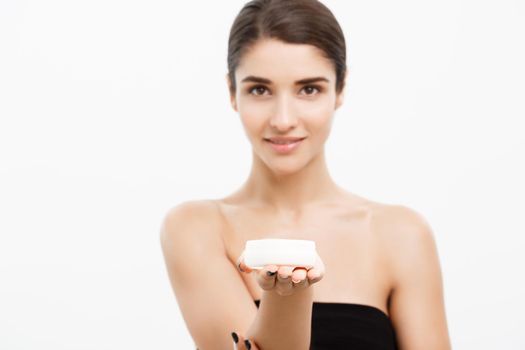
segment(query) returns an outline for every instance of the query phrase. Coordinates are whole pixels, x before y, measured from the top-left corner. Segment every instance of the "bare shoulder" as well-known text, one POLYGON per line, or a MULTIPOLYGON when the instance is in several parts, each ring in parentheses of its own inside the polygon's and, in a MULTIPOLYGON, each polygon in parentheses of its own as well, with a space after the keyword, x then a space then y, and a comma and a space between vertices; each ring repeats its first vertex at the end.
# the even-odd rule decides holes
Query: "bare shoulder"
POLYGON ((179 275, 187 273, 194 273, 195 269, 200 268, 205 268, 205 264, 203 260, 199 259, 194 269, 187 268, 187 262, 194 257, 207 257, 224 255, 224 243, 221 232, 222 227, 222 217, 218 208, 215 202, 211 200, 191 200, 180 203, 169 209, 163 218, 160 230, 160 241, 162 250, 166 259, 170 264, 170 268, 176 268, 179 275))
POLYGON ((372 218, 371 221, 375 233, 383 235, 385 239, 392 239, 396 241, 400 239, 407 240, 407 243, 414 243, 418 240, 427 240, 433 238, 433 234, 430 225, 425 217, 419 212, 406 206, 397 204, 387 204, 372 202, 371 207, 372 218))
POLYGON ((220 212, 214 202, 210 200, 192 200, 180 203, 169 209, 163 218, 160 230, 160 241, 162 250, 168 267, 177 278, 172 278, 172 284, 175 289, 177 282, 186 280, 192 278, 190 275, 195 273, 200 268, 205 267, 205 262, 201 259, 192 262, 193 266, 188 266, 188 262, 199 257, 222 256, 224 251, 222 236, 220 233, 221 225, 221 219, 220 212))
POLYGON ((190 219, 195 218, 195 216, 201 217, 201 215, 206 215, 208 219, 219 219, 219 213, 218 206, 215 201, 211 200, 189 200, 180 203, 170 208, 167 212, 164 218, 165 219, 164 223, 171 220, 176 219, 185 218, 190 219))
POLYGON ((431 261, 437 262, 437 248, 434 234, 430 225, 426 218, 419 212, 409 207, 397 204, 386 204, 374 202, 372 206, 371 225, 374 234, 381 238, 382 246, 382 252, 388 260, 391 268, 392 278, 394 284, 398 284, 405 279, 406 274, 410 273, 412 264, 416 262, 431 261))
POLYGON ((212 238, 208 236, 217 232, 217 228, 221 226, 222 218, 217 204, 212 200, 190 200, 178 204, 168 210, 163 218, 160 231, 161 239, 171 238, 184 239, 190 239, 191 237, 173 237, 177 235, 181 235, 185 232, 191 231, 193 237, 197 236, 208 235, 207 239, 212 238), (215 228, 212 230, 209 228, 215 228))
POLYGON ((429 223, 422 214, 411 208, 401 205, 387 205, 381 204, 374 206, 372 221, 374 233, 378 235, 383 243, 383 252, 387 257, 391 271, 393 284, 392 292, 389 307, 390 314, 396 333, 399 348, 404 350, 413 349, 451 349, 445 310, 443 280, 435 236, 429 223), (418 328, 418 332, 413 331, 418 328))
POLYGON ((168 210, 162 222, 160 233, 161 246, 169 279, 179 307, 188 329, 198 349, 223 349, 230 348, 232 343, 231 332, 236 331, 244 335, 258 311, 235 265, 227 257, 222 237, 223 221, 220 207, 212 200, 200 200, 181 203, 168 210))

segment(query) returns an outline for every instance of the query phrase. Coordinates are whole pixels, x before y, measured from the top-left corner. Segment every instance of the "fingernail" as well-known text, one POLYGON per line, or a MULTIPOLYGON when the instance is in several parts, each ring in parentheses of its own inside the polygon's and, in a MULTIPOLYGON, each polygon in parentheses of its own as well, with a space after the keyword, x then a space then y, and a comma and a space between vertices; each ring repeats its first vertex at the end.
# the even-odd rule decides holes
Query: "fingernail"
POLYGON ((247 348, 249 350, 251 349, 251 344, 249 340, 247 338, 245 341, 245 345, 247 348))
POLYGON ((238 343, 239 339, 237 334, 234 332, 231 333, 233 339, 235 343, 238 343))
POLYGON ((296 280, 292 279, 293 284, 294 283, 298 283, 302 281, 300 280, 296 280))

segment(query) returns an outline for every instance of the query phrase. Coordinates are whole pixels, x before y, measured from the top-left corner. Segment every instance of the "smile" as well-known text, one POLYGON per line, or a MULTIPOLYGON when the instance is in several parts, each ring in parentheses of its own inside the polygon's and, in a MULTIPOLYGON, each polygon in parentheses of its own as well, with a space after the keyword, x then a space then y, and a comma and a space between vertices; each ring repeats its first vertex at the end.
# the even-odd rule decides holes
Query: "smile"
POLYGON ((296 141, 285 141, 273 142, 269 140, 265 140, 274 151, 278 153, 283 154, 289 153, 298 148, 305 138, 303 138, 296 141))

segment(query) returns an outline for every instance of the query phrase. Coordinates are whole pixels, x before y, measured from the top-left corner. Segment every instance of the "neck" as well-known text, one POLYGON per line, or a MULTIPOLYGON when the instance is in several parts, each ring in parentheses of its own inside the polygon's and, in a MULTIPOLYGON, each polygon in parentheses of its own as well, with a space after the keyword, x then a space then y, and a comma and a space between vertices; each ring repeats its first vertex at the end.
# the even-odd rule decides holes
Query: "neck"
POLYGON ((254 200, 269 206, 280 212, 288 212, 297 213, 302 212, 305 207, 324 201, 332 199, 339 194, 341 189, 335 184, 330 175, 327 166, 324 151, 323 150, 298 172, 289 173, 284 172, 278 173, 271 170, 258 156, 254 154, 252 167, 250 175, 243 187, 243 192, 254 200))

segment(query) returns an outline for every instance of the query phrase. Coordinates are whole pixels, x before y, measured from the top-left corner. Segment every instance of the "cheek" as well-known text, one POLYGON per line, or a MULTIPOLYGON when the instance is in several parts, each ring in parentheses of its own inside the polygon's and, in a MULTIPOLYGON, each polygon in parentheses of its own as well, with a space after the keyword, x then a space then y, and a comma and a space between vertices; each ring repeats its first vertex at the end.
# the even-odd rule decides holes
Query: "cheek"
POLYGON ((240 104, 239 111, 240 115, 247 117, 245 118, 256 119, 261 119, 265 116, 268 115, 269 110, 270 110, 269 106, 271 106, 269 104, 261 103, 256 103, 244 102, 240 104))
POLYGON ((238 111, 243 125, 246 130, 249 134, 260 134, 264 129, 264 125, 267 112, 263 106, 252 104, 247 103, 239 107, 238 111))
POLYGON ((326 104, 319 104, 317 105, 311 105, 310 108, 306 109, 303 115, 306 124, 309 131, 314 137, 319 138, 325 138, 328 134, 331 128, 332 118, 333 118, 334 110, 330 105, 326 104))

